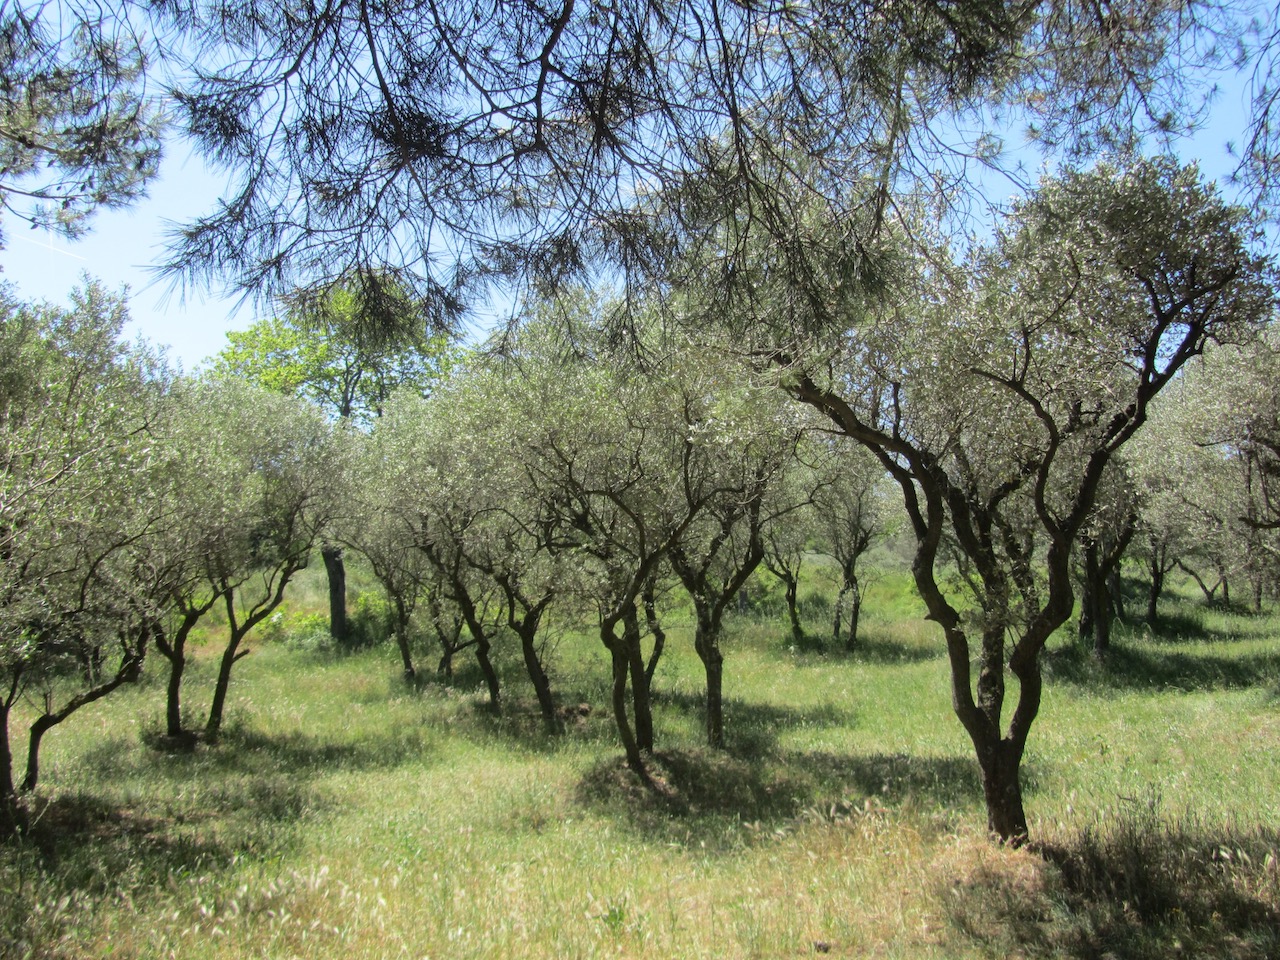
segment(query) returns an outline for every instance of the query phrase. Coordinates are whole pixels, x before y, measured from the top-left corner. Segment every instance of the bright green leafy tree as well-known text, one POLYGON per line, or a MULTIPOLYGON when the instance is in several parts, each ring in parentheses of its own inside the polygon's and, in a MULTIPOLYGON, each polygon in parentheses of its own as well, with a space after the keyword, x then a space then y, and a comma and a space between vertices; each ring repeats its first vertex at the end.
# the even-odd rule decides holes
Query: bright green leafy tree
MULTIPOLYGON (((393 390, 410 389, 426 394, 457 359, 444 336, 424 334, 419 309, 394 283, 362 272, 363 281, 320 291, 297 291, 281 303, 282 311, 252 325, 248 330, 228 333, 228 345, 210 363, 217 375, 236 377, 285 394, 306 398, 346 427, 367 429, 379 415, 393 390)), ((331 634, 340 641, 347 640, 345 568, 341 547, 331 539, 321 551, 329 578, 331 634)))

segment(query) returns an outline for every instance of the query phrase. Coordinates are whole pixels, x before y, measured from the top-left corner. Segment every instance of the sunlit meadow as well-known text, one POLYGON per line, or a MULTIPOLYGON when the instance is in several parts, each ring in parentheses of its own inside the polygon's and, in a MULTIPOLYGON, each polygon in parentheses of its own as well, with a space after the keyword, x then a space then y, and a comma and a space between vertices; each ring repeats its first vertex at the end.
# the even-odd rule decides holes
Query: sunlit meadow
MULTIPOLYGON (((324 639, 322 583, 303 580, 284 614, 259 634, 233 680, 227 732, 218 745, 171 753, 160 739, 163 685, 157 670, 139 685, 83 711, 50 735, 33 830, 0 852, 0 957, 688 958, 877 957, 1272 957, 1280 953, 1280 625, 1275 617, 1207 610, 1188 593, 1169 606, 1168 628, 1152 637, 1139 622, 1121 629, 1112 661, 1101 666, 1064 636, 1047 662, 1047 694, 1025 765, 1033 848, 1005 851, 987 840, 975 762, 949 704, 941 643, 900 572, 887 572, 869 590, 858 648, 851 655, 821 642, 831 615, 823 580, 813 577, 804 601, 812 641, 799 650, 767 606, 732 621, 726 645, 726 752, 701 746, 700 670, 682 610, 670 610, 671 637, 656 679, 658 792, 644 789, 624 767, 606 707, 607 661, 591 635, 561 624, 549 634, 553 679, 567 718, 562 735, 544 732, 514 649, 500 661, 507 699, 500 718, 484 711, 479 676, 464 665, 450 684, 436 680, 430 650, 419 653, 425 683, 406 685, 389 644, 337 652, 324 639)), ((211 685, 218 624, 210 624, 189 682, 188 704, 198 718, 211 685)), ((369 594, 355 606, 376 636, 376 605, 369 594)))

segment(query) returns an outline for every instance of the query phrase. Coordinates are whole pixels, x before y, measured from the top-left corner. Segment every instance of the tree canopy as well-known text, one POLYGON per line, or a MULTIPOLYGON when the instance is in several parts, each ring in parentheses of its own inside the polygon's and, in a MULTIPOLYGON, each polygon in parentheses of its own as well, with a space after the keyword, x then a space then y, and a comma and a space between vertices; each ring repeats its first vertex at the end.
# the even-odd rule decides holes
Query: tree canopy
POLYGON ((340 287, 315 298, 302 290, 282 302, 278 311, 240 331, 228 331, 226 347, 211 360, 210 369, 220 375, 246 380, 278 392, 304 397, 338 420, 366 427, 378 416, 394 391, 401 388, 427 393, 446 371, 455 358, 442 335, 431 336, 414 327, 412 306, 384 290, 386 298, 373 305, 363 300, 357 292, 340 287))
POLYGON ((147 41, 125 10, 108 11, 93 3, 70 0, 52 3, 8 0, 0 8, 0 208, 36 227, 52 227, 73 238, 84 232, 95 209, 127 205, 139 198, 159 169, 163 115, 154 99, 155 85, 149 87, 147 41))
POLYGON ((643 275, 667 261, 684 238, 720 225, 768 236, 788 234, 797 188, 843 211, 869 207, 855 240, 866 243, 892 218, 899 193, 964 194, 975 164, 998 164, 1000 131, 1013 121, 1030 123, 1040 141, 1069 151, 1126 145, 1137 135, 1179 125, 1192 109, 1194 80, 1181 68, 1202 55, 1216 12, 1181 0, 1094 5, 1071 0, 951 2, 830 0, 809 4, 631 1, 607 5, 533 2, 381 4, 350 0, 295 9, 257 0, 194 6, 191 43, 203 53, 198 71, 175 92, 183 126, 209 159, 229 172, 233 186, 217 209, 177 232, 168 269, 179 277, 225 281, 244 291, 276 294, 292 288, 389 274, 418 295, 430 320, 454 320, 478 281, 494 275, 583 280, 596 265, 621 276, 643 275))

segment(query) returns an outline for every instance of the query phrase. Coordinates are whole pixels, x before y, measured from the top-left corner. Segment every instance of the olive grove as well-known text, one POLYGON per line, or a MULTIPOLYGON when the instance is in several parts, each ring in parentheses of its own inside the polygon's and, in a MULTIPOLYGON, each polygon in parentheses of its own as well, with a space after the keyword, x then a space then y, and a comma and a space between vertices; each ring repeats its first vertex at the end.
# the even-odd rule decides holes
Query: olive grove
POLYGON ((1193 169, 1153 160, 1122 168, 1108 165, 1048 182, 1017 208, 991 248, 972 251, 957 278, 922 262, 913 285, 900 285, 884 304, 825 302, 814 322, 842 332, 827 351, 808 355, 778 353, 784 387, 875 453, 901 488, 918 545, 912 571, 922 597, 944 634, 951 666, 953 706, 977 753, 991 829, 1004 840, 1019 842, 1027 836, 1018 768, 1042 697, 1041 655, 1052 634, 1073 612, 1070 560, 1074 544, 1094 512, 1107 468, 1146 420, 1153 399, 1210 343, 1249 340, 1272 315, 1274 288, 1270 264, 1247 249, 1248 215, 1225 204, 1193 169), (938 561, 945 533, 970 571, 976 609, 964 613, 940 589, 938 561), (1006 670, 1017 679, 1017 701, 1005 727, 1006 670), (971 666, 977 642, 976 687, 971 666))
POLYGON ((725 745, 723 619, 760 565, 784 581, 793 639, 805 639, 797 608, 801 567, 820 549, 840 568, 834 631, 857 643, 861 561, 889 512, 882 490, 895 487, 915 548, 912 577, 947 651, 952 706, 975 750, 991 832, 1014 845, 1029 838, 1020 768, 1041 701, 1045 647, 1077 606, 1100 655, 1108 647, 1113 575, 1130 549, 1148 563, 1153 624, 1164 576, 1178 564, 1213 592, 1246 569, 1261 602, 1277 521, 1273 321, 1276 278, 1260 230, 1274 191, 1274 10, 1204 3, 828 0, 806 5, 742 2, 496 3, 129 3, 104 11, 72 3, 0 6, 0 200, 11 213, 75 234, 95 207, 135 200, 156 170, 164 113, 153 93, 163 86, 177 128, 229 181, 208 214, 175 230, 163 271, 178 284, 223 284, 278 310, 276 318, 235 336, 207 378, 175 378, 148 349, 120 344, 124 305, 91 286, 67 313, 4 301, 0 523, 0 834, 22 825, 8 724, 17 703, 36 703, 24 788, 36 786, 40 737, 69 713, 137 677, 151 645, 169 662, 167 736, 193 741, 180 701, 189 635, 216 603, 228 630, 204 735, 217 738, 233 666, 318 545, 330 570, 334 634, 344 635, 343 545, 364 554, 387 597, 404 673, 415 675, 412 635, 425 616, 441 643, 443 669, 462 648, 474 651, 493 713, 504 708, 495 645, 517 643, 544 722, 558 726, 548 626, 588 617, 610 663, 610 706, 628 765, 646 781, 655 740, 650 691, 666 637, 658 596, 679 584, 693 608, 709 745, 725 745), (1256 80, 1240 176, 1257 209, 1233 206, 1169 148, 1202 120, 1226 48, 1256 80), (452 370, 440 340, 486 304, 511 323, 452 370), (1146 423, 1166 417, 1187 439, 1178 473, 1135 443, 1146 423), (1020 133, 1058 172, 1033 184, 1023 168, 1031 154, 1001 148, 1020 133), (1226 499, 1191 491, 1190 475, 1232 477, 1226 499), (983 173, 1014 185, 1016 200, 996 203, 983 173))

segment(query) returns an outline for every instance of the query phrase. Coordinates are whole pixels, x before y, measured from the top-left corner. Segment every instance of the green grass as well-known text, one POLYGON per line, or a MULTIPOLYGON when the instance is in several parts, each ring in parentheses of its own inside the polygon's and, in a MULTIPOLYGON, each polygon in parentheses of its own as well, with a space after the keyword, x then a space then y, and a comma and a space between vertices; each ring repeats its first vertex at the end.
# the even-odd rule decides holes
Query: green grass
MULTIPOLYGON (((498 651, 509 703, 500 718, 485 713, 478 676, 464 659, 453 684, 404 685, 389 645, 341 655, 319 641, 291 642, 324 600, 312 581, 296 594, 276 636, 236 667, 223 742, 173 754, 156 748, 164 692, 157 676, 81 712, 49 736, 35 829, 0 852, 0 957, 522 957, 1063 957, 1276 956, 1280 951, 1280 650, 1276 618, 1204 611, 1188 597, 1165 603, 1172 631, 1149 637, 1140 624, 1117 632, 1114 658, 1099 665, 1064 639, 1049 659, 1046 697, 1025 765, 1034 850, 1008 851, 989 844, 971 750, 948 705, 946 664, 903 575, 886 573, 869 589, 859 650, 791 649, 785 623, 751 615, 734 623, 725 642, 727 751, 701 747, 700 674, 687 623, 674 623, 655 689, 660 792, 646 791, 624 767, 605 703, 607 664, 596 639, 565 630, 550 664, 561 703, 588 705, 558 738, 542 731, 515 650, 498 651)), ((189 703, 198 717, 209 689, 217 630, 210 629, 190 681, 189 703)))

